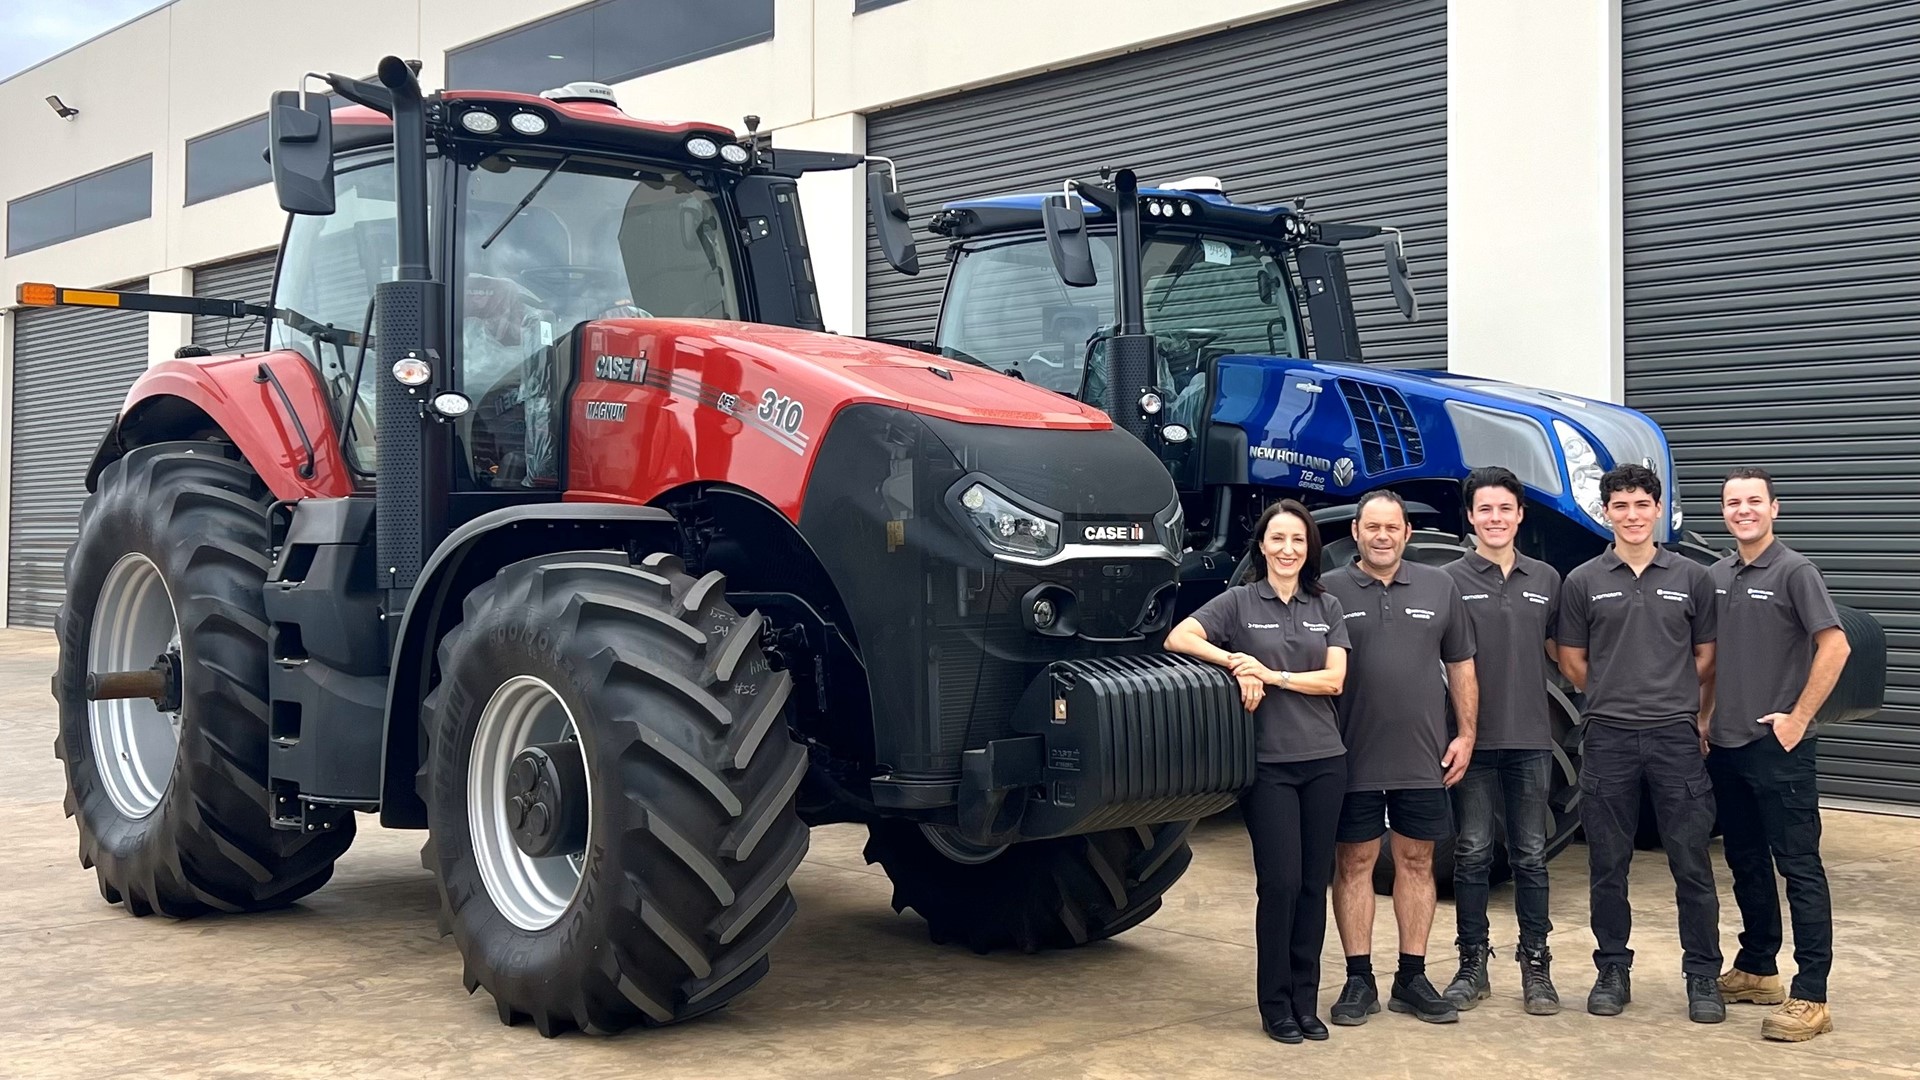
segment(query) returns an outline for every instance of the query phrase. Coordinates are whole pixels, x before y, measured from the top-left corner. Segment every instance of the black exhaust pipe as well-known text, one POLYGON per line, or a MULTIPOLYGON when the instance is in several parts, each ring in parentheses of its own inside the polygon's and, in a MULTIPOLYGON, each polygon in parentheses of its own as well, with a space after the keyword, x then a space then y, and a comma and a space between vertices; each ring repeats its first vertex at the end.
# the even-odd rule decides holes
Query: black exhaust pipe
POLYGON ((1117 171, 1114 182, 1118 264, 1116 300, 1118 332, 1107 344, 1108 370, 1105 409, 1115 423, 1145 442, 1154 426, 1139 405, 1143 394, 1154 386, 1155 362, 1153 338, 1145 332, 1142 275, 1141 235, 1136 174, 1128 168, 1117 171))

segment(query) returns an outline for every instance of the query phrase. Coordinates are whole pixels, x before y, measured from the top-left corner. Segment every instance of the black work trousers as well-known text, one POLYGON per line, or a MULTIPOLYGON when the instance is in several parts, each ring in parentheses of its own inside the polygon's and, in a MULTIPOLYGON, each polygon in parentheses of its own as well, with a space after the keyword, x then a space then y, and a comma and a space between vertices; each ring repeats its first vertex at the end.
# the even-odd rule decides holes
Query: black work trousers
POLYGON ((1327 923, 1327 895, 1334 869, 1335 837, 1346 784, 1345 756, 1300 762, 1258 763, 1254 784, 1241 796, 1243 814, 1252 843, 1258 894, 1256 921, 1258 1002, 1264 1022, 1317 1014, 1321 954, 1327 923))
POLYGON ((1691 975, 1719 976, 1722 962, 1718 925, 1719 905, 1708 846, 1715 818, 1715 801, 1695 725, 1687 720, 1649 729, 1624 729, 1590 721, 1585 726, 1581 764, 1581 818, 1589 850, 1591 924, 1598 946, 1593 956, 1597 967, 1613 964, 1631 966, 1633 953, 1628 947, 1632 921, 1628 892, 1628 872, 1634 855, 1643 781, 1650 792, 1660 838, 1674 882, 1684 971, 1691 975))
POLYGON ((1743 924, 1735 968, 1754 975, 1775 975, 1782 936, 1778 878, 1785 878, 1797 967, 1790 996, 1824 1003, 1832 958, 1831 894, 1819 852, 1821 824, 1816 783, 1816 740, 1807 737, 1789 753, 1771 733, 1738 748, 1714 747, 1707 761, 1720 811, 1725 854, 1743 924))

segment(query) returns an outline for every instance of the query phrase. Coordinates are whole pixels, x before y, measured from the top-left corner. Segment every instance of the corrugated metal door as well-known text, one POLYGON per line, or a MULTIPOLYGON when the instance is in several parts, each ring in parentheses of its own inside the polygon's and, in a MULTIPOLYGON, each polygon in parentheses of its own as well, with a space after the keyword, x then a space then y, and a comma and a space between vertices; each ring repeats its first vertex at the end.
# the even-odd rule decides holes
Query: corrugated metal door
MULTIPOLYGON (((195 296, 241 300, 263 304, 269 303, 271 298, 276 252, 271 252, 194 269, 193 289, 195 296)), ((193 319, 192 341, 214 352, 253 351, 263 348, 266 337, 266 320, 261 318, 238 320, 200 316, 193 319)))
POLYGON ((1889 632, 1888 705, 1876 720, 1831 728, 1821 739, 1823 792, 1841 797, 1920 803, 1920 393, 1920 108, 1920 6, 1909 0, 1624 0, 1626 400, 1661 421, 1674 446, 1689 524, 1725 543, 1717 509, 1719 478, 1734 464, 1761 464, 1779 479, 1782 539, 1816 560, 1840 601, 1872 612, 1889 632))
MULTIPOLYGON (((66 555, 75 538, 78 512, 86 493, 84 475, 94 452, 136 377, 147 367, 148 315, 78 308, 20 309, 14 316, 9 559, 7 625, 50 628, 64 596, 63 574, 66 555)), ((122 291, 145 292, 145 282, 116 286, 122 291)))
POLYGON ((1422 303, 1421 321, 1407 324, 1394 309, 1377 248, 1358 243, 1348 260, 1367 359, 1417 367, 1445 368, 1446 0, 1348 0, 1327 7, 993 87, 875 113, 868 118, 868 152, 896 160, 921 245, 922 271, 910 279, 887 268, 869 229, 866 330, 872 335, 930 339, 946 277, 941 238, 924 231, 927 220, 948 200, 1020 191, 1055 190, 1067 176, 1095 177, 1100 166, 1133 166, 1147 183, 1200 174, 1220 176, 1235 200, 1272 203, 1303 195, 1321 218, 1389 224, 1404 229, 1422 303))

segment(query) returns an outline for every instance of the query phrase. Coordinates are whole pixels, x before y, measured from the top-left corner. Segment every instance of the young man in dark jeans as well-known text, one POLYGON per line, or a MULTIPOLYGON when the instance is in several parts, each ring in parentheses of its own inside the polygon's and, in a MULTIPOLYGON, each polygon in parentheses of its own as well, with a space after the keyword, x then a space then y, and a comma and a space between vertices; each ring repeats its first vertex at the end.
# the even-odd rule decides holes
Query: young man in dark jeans
POLYGON ((1771 477, 1761 468, 1738 468, 1722 484, 1722 517, 1739 550, 1711 567, 1720 632, 1717 648, 1718 693, 1711 710, 1709 769, 1722 815, 1724 849, 1744 927, 1733 969, 1720 977, 1719 986, 1727 1000, 1780 1005, 1762 1022, 1762 1036, 1779 1041, 1807 1041, 1832 1029, 1825 993, 1832 955, 1831 897, 1818 849, 1821 829, 1815 771, 1816 743, 1812 720, 1836 684, 1851 649, 1818 568, 1775 538, 1773 525, 1779 511, 1771 477), (1797 969, 1789 998, 1780 984, 1776 958, 1783 940, 1777 887, 1784 876, 1793 928, 1797 969))
POLYGON ((1444 567, 1454 578, 1474 628, 1476 676, 1480 690, 1479 723, 1473 754, 1465 776, 1453 790, 1456 814, 1454 887, 1460 968, 1443 994, 1458 1008, 1470 1009, 1490 994, 1488 897, 1497 819, 1504 808, 1506 843, 1516 885, 1515 907, 1521 931, 1518 950, 1525 1010, 1538 1016, 1558 1013, 1561 1004, 1551 978, 1546 850, 1550 820, 1548 798, 1555 743, 1547 690, 1548 658, 1561 595, 1561 577, 1551 566, 1515 551, 1514 542, 1524 516, 1522 484, 1511 470, 1495 466, 1472 470, 1465 482, 1463 499, 1475 538, 1475 551, 1444 567))
POLYGON ((1601 478, 1601 497, 1616 538, 1612 547, 1567 575, 1556 633, 1561 670, 1587 697, 1581 772, 1581 818, 1589 850, 1591 914, 1598 977, 1588 999, 1589 1013, 1617 1016, 1631 1000, 1628 882, 1644 782, 1650 790, 1659 833, 1674 880, 1690 1020, 1701 1023, 1723 1022, 1726 1012, 1719 985, 1718 899, 1708 847, 1716 812, 1704 758, 1707 746, 1704 708, 1712 703, 1717 618, 1708 568, 1657 546, 1653 533, 1664 515, 1660 478, 1645 466, 1630 464, 1612 468, 1601 478))

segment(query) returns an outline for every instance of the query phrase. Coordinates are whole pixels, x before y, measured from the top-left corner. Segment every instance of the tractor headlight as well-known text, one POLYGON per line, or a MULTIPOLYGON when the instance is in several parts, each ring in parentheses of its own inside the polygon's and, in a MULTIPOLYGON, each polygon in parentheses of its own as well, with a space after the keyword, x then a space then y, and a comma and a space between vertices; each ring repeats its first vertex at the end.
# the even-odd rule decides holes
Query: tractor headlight
POLYGON ((750 152, 746 147, 736 143, 726 143, 719 146, 719 152, 722 159, 729 164, 738 166, 746 164, 750 157, 750 152))
POLYGON ((1058 552, 1061 544, 1061 524, 1057 521, 1018 505, 982 483, 974 483, 963 492, 958 501, 963 515, 992 550, 1021 558, 1044 558, 1058 552))
POLYGON ((1596 453, 1590 443, 1570 425, 1556 418, 1552 425, 1566 462, 1572 495, 1584 511, 1597 523, 1604 527, 1611 528, 1604 511, 1604 504, 1600 492, 1600 483, 1603 472, 1596 453))
POLYGON ((686 141, 685 146, 686 151, 692 156, 699 159, 713 159, 719 152, 719 146, 713 139, 703 136, 694 136, 686 141))

